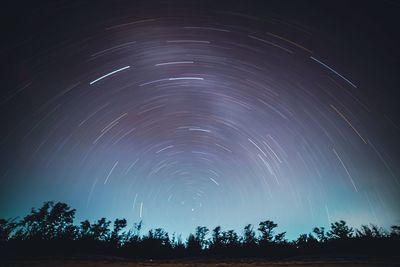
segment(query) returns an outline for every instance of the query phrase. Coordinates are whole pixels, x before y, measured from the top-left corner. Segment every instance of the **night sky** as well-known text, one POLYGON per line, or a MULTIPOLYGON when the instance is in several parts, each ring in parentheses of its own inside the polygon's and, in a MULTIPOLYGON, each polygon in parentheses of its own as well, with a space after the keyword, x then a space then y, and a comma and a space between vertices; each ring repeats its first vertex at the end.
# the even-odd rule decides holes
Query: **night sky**
POLYGON ((290 239, 317 226, 328 226, 330 222, 343 219, 353 226, 372 223, 386 227, 400 223, 400 125, 398 89, 400 70, 400 6, 395 1, 111 1, 105 4, 98 1, 42 1, 38 4, 20 2, 4 7, 1 54, 0 135, 0 217, 10 218, 23 215, 48 200, 63 201, 77 209, 77 220, 124 217, 131 223, 143 220, 145 230, 158 227, 187 236, 198 225, 239 230, 247 223, 257 224, 266 219, 274 220, 290 239))

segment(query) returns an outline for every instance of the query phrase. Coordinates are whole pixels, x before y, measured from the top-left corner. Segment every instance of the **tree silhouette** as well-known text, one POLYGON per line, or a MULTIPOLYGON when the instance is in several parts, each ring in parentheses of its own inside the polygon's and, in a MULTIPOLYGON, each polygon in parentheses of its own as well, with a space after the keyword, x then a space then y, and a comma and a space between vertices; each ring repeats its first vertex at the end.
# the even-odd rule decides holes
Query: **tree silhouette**
POLYGON ((185 249, 185 245, 180 234, 178 235, 175 233, 173 233, 170 241, 172 246, 175 250, 179 250, 180 252, 184 250, 185 249))
POLYGON ((188 237, 186 242, 186 246, 187 250, 190 255, 197 255, 201 253, 202 248, 200 244, 194 235, 191 232, 188 237))
POLYGON ((361 225, 361 228, 356 230, 356 236, 362 238, 366 239, 377 238, 381 238, 387 235, 387 233, 385 233, 384 229, 372 224, 370 226, 366 225, 361 225))
POLYGON ((10 220, 0 219, 0 241, 6 241, 10 240, 12 234, 15 229, 16 229, 17 225, 13 220, 10 220))
POLYGON ((268 220, 262 222, 261 223, 260 221, 258 230, 261 232, 260 240, 260 244, 266 244, 270 243, 274 240, 275 242, 279 243, 284 241, 285 232, 281 233, 278 234, 274 236, 275 229, 278 225, 272 221, 268 220))
POLYGON ((239 238, 237 234, 234 230, 230 230, 222 232, 222 242, 225 248, 234 248, 238 246, 239 242, 239 238))
POLYGON ((158 245, 165 246, 169 244, 169 236, 167 232, 163 229, 161 228, 157 228, 155 229, 151 229, 146 236, 144 236, 142 240, 143 240, 144 243, 155 244, 158 246, 158 245))
POLYGON ((145 240, 155 240, 161 244, 162 245, 167 245, 169 242, 169 236, 167 232, 164 229, 160 228, 155 228, 157 229, 152 229, 147 233, 149 234, 142 239, 145 240))
POLYGON ((146 256, 149 257, 157 257, 157 254, 153 252, 155 251, 157 252, 159 256, 167 256, 171 249, 172 249, 172 245, 171 245, 168 233, 163 229, 161 228, 155 228, 157 229, 153 229, 149 230, 148 234, 143 237, 140 243, 140 250, 141 254, 146 256))
POLYGON ((311 234, 302 234, 293 242, 296 246, 296 248, 306 248, 314 245, 317 243, 317 239, 311 234))
POLYGON ((289 242, 285 239, 286 232, 274 233, 278 225, 270 220, 260 222, 258 228, 260 234, 258 239, 251 223, 245 226, 241 237, 233 230, 223 231, 220 225, 211 230, 211 239, 206 239, 210 229, 204 226, 197 226, 194 233, 188 236, 186 243, 183 242, 181 236, 174 233, 170 239, 168 232, 161 228, 152 229, 145 235, 141 237, 142 221, 135 223, 129 231, 125 231, 127 224, 126 219, 115 219, 112 224, 107 218, 102 218, 91 224, 88 220, 81 221, 79 226, 74 225, 75 210, 64 203, 45 202, 39 209, 32 208, 31 212, 20 220, 10 220, 0 219, 0 258, 24 255, 30 256, 70 254, 78 253, 97 254, 106 254, 122 256, 148 258, 164 258, 192 256, 264 257, 273 258, 309 254, 333 255, 339 252, 365 253, 369 255, 382 255, 387 258, 398 254, 396 250, 400 245, 400 226, 392 226, 390 233, 375 225, 362 225, 359 229, 354 229, 346 224, 343 220, 332 223, 328 233, 324 227, 315 227, 310 234, 301 234, 296 240, 289 242))
POLYGON ((272 241, 273 239, 274 230, 277 226, 277 224, 272 221, 268 220, 267 220, 259 223, 259 227, 258 229, 261 233, 260 239, 260 243, 268 243, 272 241))
POLYGON ((73 223, 74 218, 76 210, 70 208, 67 204, 58 202, 59 203, 54 204, 50 201, 50 209, 47 217, 45 221, 46 226, 47 230, 46 234, 49 239, 67 239, 71 240, 74 239, 75 234, 77 230, 73 223))
POLYGON ((222 247, 222 243, 223 241, 222 235, 221 226, 216 226, 212 231, 212 236, 210 245, 210 249, 211 249, 214 251, 220 251, 222 247))
POLYGON ((44 203, 41 208, 38 209, 32 208, 31 213, 23 218, 23 219, 18 225, 24 230, 17 232, 21 239, 42 240, 67 239, 73 239, 77 230, 73 223, 76 210, 70 208, 67 204, 59 202, 54 204, 55 203, 50 201, 44 203))
POLYGON ((353 236, 354 231, 353 228, 348 226, 345 221, 341 220, 340 221, 332 223, 331 224, 331 229, 327 234, 328 237, 335 239, 347 239, 353 236))
POLYGON ((127 232, 126 237, 126 241, 131 243, 136 242, 136 243, 140 241, 141 237, 140 238, 140 233, 143 226, 143 222, 141 221, 137 223, 134 223, 133 227, 127 232))
POLYGON ((390 236, 393 237, 400 237, 400 225, 393 225, 395 226, 391 226, 391 231, 390 236))
POLYGON ((275 243, 279 244, 286 243, 287 240, 285 238, 286 232, 281 232, 283 233, 276 234, 274 238, 275 243))
POLYGON ((94 239, 94 237, 91 226, 90 222, 87 220, 80 222, 79 235, 78 237, 81 239, 87 240, 94 239))
POLYGON ((120 244, 126 240, 126 234, 124 233, 121 234, 120 231, 127 226, 127 222, 126 219, 117 219, 114 221, 113 230, 111 233, 111 241, 114 245, 118 247, 120 244))
POLYGON ((19 231, 18 234, 21 239, 31 239, 29 240, 38 239, 44 239, 48 238, 47 233, 47 219, 49 215, 49 210, 53 203, 54 202, 45 202, 42 207, 37 210, 34 208, 31 209, 31 213, 23 218, 19 225, 23 230, 19 231))
POLYGON ((208 240, 206 238, 207 233, 208 235, 209 229, 207 227, 203 226, 197 226, 195 232, 195 239, 199 244, 201 248, 205 248, 208 244, 208 240))
POLYGON ((103 217, 104 218, 99 219, 98 221, 90 226, 91 230, 91 233, 94 240, 104 241, 109 239, 110 234, 110 230, 109 227, 111 223, 111 221, 107 221, 107 219, 103 217))
POLYGON ((256 234, 252 225, 251 224, 247 224, 244 228, 243 235, 243 243, 248 246, 250 246, 255 245, 257 241, 256 236, 256 234))
POLYGON ((325 231, 325 228, 323 227, 315 227, 313 230, 313 232, 316 236, 318 241, 320 242, 324 242, 328 239, 327 238, 325 231))

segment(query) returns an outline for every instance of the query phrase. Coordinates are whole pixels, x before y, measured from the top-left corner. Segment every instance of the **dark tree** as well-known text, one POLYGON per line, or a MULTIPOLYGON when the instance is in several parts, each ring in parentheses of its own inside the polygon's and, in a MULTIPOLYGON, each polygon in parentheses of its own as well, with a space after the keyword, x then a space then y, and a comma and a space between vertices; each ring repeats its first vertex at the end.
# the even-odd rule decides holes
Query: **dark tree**
POLYGON ((307 239, 308 235, 306 234, 300 234, 300 236, 293 242, 295 243, 297 247, 302 247, 306 246, 308 242, 308 237, 307 239))
POLYGON ((118 247, 121 243, 125 241, 125 239, 126 233, 120 233, 122 229, 126 227, 127 226, 127 222, 126 219, 117 219, 114 221, 113 230, 111 234, 111 242, 115 244, 114 245, 118 247))
POLYGON ((244 228, 243 235, 243 243, 246 245, 255 245, 257 241, 256 236, 256 234, 254 230, 253 231, 253 226, 251 224, 247 224, 244 228))
POLYGON ((274 238, 274 242, 278 244, 286 243, 288 241, 285 238, 286 232, 281 232, 283 233, 276 234, 274 238))
POLYGON ((203 226, 198 226, 195 231, 195 239, 199 244, 201 248, 205 248, 208 244, 208 240, 206 238, 207 233, 208 235, 209 229, 207 227, 203 226))
POLYGON ((196 255, 200 254, 204 248, 208 245, 208 241, 206 238, 207 233, 208 235, 209 230, 207 227, 203 226, 197 226, 195 230, 195 234, 190 234, 188 238, 186 243, 186 247, 189 253, 189 254, 196 255))
POLYGON ((370 226, 366 225, 362 225, 361 228, 356 230, 356 237, 367 239, 376 238, 382 238, 387 235, 384 230, 384 229, 372 224, 370 226))
POLYGON ((93 233, 91 229, 91 225, 89 221, 87 220, 84 221, 80 223, 79 234, 79 238, 82 239, 88 240, 90 239, 94 239, 93 233))
POLYGON ((146 258, 166 258, 190 256, 259 257, 266 257, 270 259, 311 254, 318 255, 337 255, 337 253, 354 253, 358 255, 396 257, 400 241, 400 226, 392 226, 390 233, 375 225, 363 225, 358 229, 350 228, 344 220, 333 223, 327 233, 323 227, 317 227, 309 234, 302 234, 295 241, 289 242, 285 239, 285 232, 275 234, 277 224, 272 221, 268 220, 259 223, 260 235, 258 239, 251 223, 244 227, 243 235, 239 236, 234 230, 222 231, 221 225, 216 227, 211 231, 211 238, 207 239, 209 228, 198 226, 195 230, 194 234, 190 234, 185 245, 180 237, 174 233, 170 239, 168 233, 162 228, 151 229, 147 235, 141 236, 142 222, 135 223, 129 231, 124 231, 128 222, 124 219, 115 219, 110 230, 111 221, 103 217, 92 224, 87 220, 81 222, 78 227, 73 224, 75 210, 64 203, 45 202, 39 209, 33 208, 29 214, 19 221, 0 219, 0 258, 10 257, 35 256, 76 255, 75 253, 91 255, 95 254, 124 256, 146 258))
POLYGON ((37 210, 32 207, 31 213, 23 218, 19 225, 22 229, 17 233, 21 239, 48 240, 61 239, 74 239, 76 232, 76 228, 73 224, 75 213, 75 209, 71 209, 67 204, 59 202, 55 204, 52 202, 46 202, 37 210))
POLYGON ((224 231, 222 234, 222 242, 225 248, 231 248, 238 247, 239 243, 239 238, 237 234, 234 230, 227 230, 229 231, 224 231))
POLYGON ((331 230, 327 233, 328 237, 335 239, 347 239, 352 237, 354 232, 353 228, 349 227, 346 223, 345 221, 341 220, 340 221, 332 223, 331 224, 331 230))
POLYGON ((274 230, 277 226, 277 224, 272 221, 268 220, 264 221, 259 223, 259 227, 258 229, 261 233, 260 239, 260 243, 268 243, 272 242, 274 235, 274 230))
POLYGON ((325 228, 323 227, 316 227, 313 229, 313 233, 317 236, 316 237, 319 242, 324 242, 328 239, 327 238, 325 231, 325 228))
POLYGON ((21 230, 17 232, 20 239, 33 239, 40 240, 48 238, 47 233, 47 219, 49 215, 49 210, 53 203, 54 202, 45 202, 42 207, 37 210, 34 208, 31 209, 31 213, 24 217, 19 224, 21 230))
POLYGON ((400 226, 398 225, 393 225, 395 226, 391 226, 391 231, 390 236, 393 237, 400 237, 400 226))
POLYGON ((301 234, 293 243, 295 244, 297 248, 303 248, 308 247, 317 243, 317 240, 313 235, 309 234, 301 234))
POLYGON ((17 227, 17 223, 16 223, 12 220, 10 220, 0 219, 0 241, 7 241, 11 239, 12 234, 16 228, 17 227))
POLYGON ((98 222, 91 225, 91 231, 93 238, 93 239, 97 240, 102 241, 108 240, 110 236, 110 231, 109 227, 111 223, 111 221, 107 221, 107 219, 103 217, 97 221, 98 222))
POLYGON ((47 237, 50 239, 65 239, 72 240, 76 235, 77 228, 73 224, 74 219, 76 210, 70 208, 67 204, 58 202, 54 205, 51 203, 49 212, 45 222, 47 227, 47 237))
POLYGON ((163 229, 161 228, 157 228, 155 229, 151 229, 148 233, 147 235, 143 236, 143 237, 140 244, 140 252, 144 255, 148 257, 167 257, 170 252, 172 248, 169 237, 168 233, 163 229))
POLYGON ((152 229, 147 233, 149 234, 142 239, 146 240, 145 239, 157 240, 160 244, 165 245, 169 243, 169 236, 167 232, 164 229, 160 228, 155 228, 157 229, 152 229))
POLYGON ((177 250, 181 251, 185 249, 185 245, 180 234, 178 235, 175 233, 173 233, 171 239, 170 244, 171 242, 172 247, 177 250))
POLYGON ((216 226, 212 231, 212 236, 210 245, 210 249, 215 250, 213 251, 218 251, 221 249, 222 245, 222 235, 221 226, 216 226))
POLYGON ((127 242, 133 243, 131 242, 139 242, 141 238, 140 235, 141 230, 143 225, 143 222, 141 221, 137 223, 134 223, 133 227, 127 232, 126 237, 127 242))
POLYGON ((196 254, 200 252, 201 250, 201 246, 193 234, 189 234, 189 235, 186 242, 186 247, 189 252, 189 253, 196 254))

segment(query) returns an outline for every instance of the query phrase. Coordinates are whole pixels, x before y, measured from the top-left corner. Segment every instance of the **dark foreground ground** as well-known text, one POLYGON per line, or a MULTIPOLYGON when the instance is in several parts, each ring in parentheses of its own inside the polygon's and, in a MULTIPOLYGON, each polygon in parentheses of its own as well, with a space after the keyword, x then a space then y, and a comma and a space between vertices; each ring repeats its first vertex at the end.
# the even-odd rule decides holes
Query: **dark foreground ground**
POLYGON ((199 267, 208 266, 231 266, 235 267, 244 266, 254 267, 261 266, 273 267, 277 266, 282 267, 286 266, 313 267, 319 266, 328 267, 344 266, 345 267, 385 267, 400 266, 400 261, 370 260, 372 259, 346 259, 342 258, 330 259, 295 259, 275 261, 268 261, 260 259, 255 259, 231 260, 227 259, 213 260, 202 259, 196 260, 141 260, 133 260, 121 258, 107 257, 109 258, 93 258, 79 259, 75 258, 53 259, 20 260, 16 261, 0 262, 1 267, 53 267, 53 266, 68 267, 72 266, 79 267, 108 267, 153 266, 165 266, 163 267, 176 266, 186 267, 193 266, 199 267))

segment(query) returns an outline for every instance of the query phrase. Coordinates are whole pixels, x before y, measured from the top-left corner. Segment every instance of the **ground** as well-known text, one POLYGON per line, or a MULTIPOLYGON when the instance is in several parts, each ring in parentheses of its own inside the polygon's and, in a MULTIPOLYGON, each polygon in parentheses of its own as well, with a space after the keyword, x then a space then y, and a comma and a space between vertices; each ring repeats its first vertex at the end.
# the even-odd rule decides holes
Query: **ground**
POLYGON ((290 266, 313 267, 319 266, 328 267, 334 267, 338 266, 349 267, 389 267, 400 266, 400 262, 377 260, 366 260, 332 259, 324 260, 316 259, 306 260, 302 259, 292 260, 268 261, 256 259, 234 260, 172 260, 168 261, 152 260, 141 261, 119 258, 99 258, 87 259, 67 258, 65 259, 49 259, 17 261, 1 262, 0 260, 0 266, 9 267, 51 267, 55 266, 64 267, 69 267, 73 266, 80 267, 122 267, 161 266, 165 267, 174 266, 189 267, 194 266, 198 267, 213 266, 220 267, 231 266, 236 267, 243 266, 256 267, 260 266, 273 267, 292 267, 290 266))

